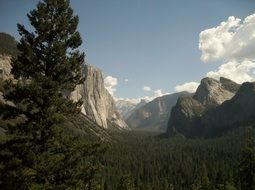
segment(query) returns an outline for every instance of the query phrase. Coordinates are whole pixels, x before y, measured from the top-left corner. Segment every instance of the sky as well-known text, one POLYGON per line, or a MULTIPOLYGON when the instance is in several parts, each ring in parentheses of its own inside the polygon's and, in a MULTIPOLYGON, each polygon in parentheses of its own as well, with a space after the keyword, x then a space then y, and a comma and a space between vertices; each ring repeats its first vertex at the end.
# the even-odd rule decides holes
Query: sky
MULTIPOLYGON (((83 43, 80 49, 86 53, 86 62, 103 70, 106 88, 118 99, 129 99, 136 101, 140 98, 151 99, 155 97, 184 90, 194 92, 201 79, 206 76, 218 79, 221 75, 240 83, 254 80, 255 56, 255 31, 255 0, 249 0, 124 0, 71 0, 71 5, 80 20, 78 29, 83 39, 83 43)), ((38 0, 0 0, 0 32, 7 32, 19 39, 16 24, 20 23, 30 27, 26 14, 37 5, 38 0)))

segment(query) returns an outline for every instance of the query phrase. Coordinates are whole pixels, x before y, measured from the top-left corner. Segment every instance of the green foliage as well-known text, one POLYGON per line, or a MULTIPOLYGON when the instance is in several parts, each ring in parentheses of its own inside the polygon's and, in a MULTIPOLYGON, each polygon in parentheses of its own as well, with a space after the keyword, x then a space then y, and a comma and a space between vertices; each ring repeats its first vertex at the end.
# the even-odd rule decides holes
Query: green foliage
POLYGON ((129 180, 134 182, 134 189, 139 190, 190 190, 237 190, 239 178, 237 174, 238 172, 239 156, 242 151, 243 132, 238 130, 229 135, 214 139, 191 139, 179 138, 163 139, 155 137, 154 133, 129 132, 115 135, 117 142, 110 147, 106 153, 100 160, 104 166, 104 170, 102 174, 102 183, 106 189, 126 189, 120 184, 129 184, 129 180))
POLYGON ((131 176, 127 175, 123 175, 125 176, 122 176, 118 185, 118 188, 116 189, 121 190, 133 190, 135 189, 134 184, 134 182, 131 176))
POLYGON ((239 166, 239 173, 238 173, 241 185, 241 189, 244 190, 251 190, 255 189, 255 151, 254 140, 252 137, 251 129, 248 129, 247 131, 246 144, 242 152, 242 157, 239 166))
POLYGON ((18 55, 17 44, 17 43, 15 39, 15 38, 10 35, 6 33, 0 33, 0 54, 4 54, 14 56, 14 57, 18 55))
POLYGON ((81 45, 82 41, 77 31, 78 21, 78 17, 73 15, 73 10, 70 8, 68 0, 45 0, 39 2, 35 10, 32 10, 28 15, 29 20, 34 29, 33 33, 27 30, 19 23, 18 28, 21 38, 17 46, 20 53, 17 58, 12 61, 12 73, 16 81, 8 80, 2 85, 4 98, 12 103, 7 104, 0 102, 1 123, 5 123, 7 126, 6 138, 0 142, 0 189, 10 190, 19 189, 91 189, 92 184, 96 184, 93 180, 98 167, 95 163, 95 158, 100 148, 99 144, 92 144, 74 136, 65 129, 64 125, 69 117, 74 117, 80 112, 79 107, 81 102, 75 103, 68 99, 66 94, 73 90, 79 84, 83 81, 82 74, 82 65, 84 61, 84 54, 79 52, 77 48, 81 45))

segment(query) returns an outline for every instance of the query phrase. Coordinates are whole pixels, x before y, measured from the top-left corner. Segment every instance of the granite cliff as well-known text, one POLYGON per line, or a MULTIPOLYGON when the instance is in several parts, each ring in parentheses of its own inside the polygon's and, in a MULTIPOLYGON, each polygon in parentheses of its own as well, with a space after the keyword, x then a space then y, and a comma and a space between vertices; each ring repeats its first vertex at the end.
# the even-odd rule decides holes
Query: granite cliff
POLYGON ((83 103, 81 109, 83 114, 87 115, 91 119, 104 128, 112 128, 110 127, 121 129, 128 129, 128 126, 117 111, 113 98, 107 90, 104 85, 104 80, 102 74, 100 70, 90 65, 85 64, 83 72, 84 72, 85 80, 83 84, 77 86, 75 90, 70 94, 70 98, 76 101, 81 99, 83 103))
POLYGON ((247 82, 240 85, 226 78, 222 78, 218 81, 210 78, 202 79, 201 83, 193 97, 179 98, 176 105, 173 108, 171 112, 171 116, 168 123, 167 136, 172 136, 178 133, 187 137, 213 137, 224 133, 233 128, 251 124, 255 122, 255 83, 247 82))

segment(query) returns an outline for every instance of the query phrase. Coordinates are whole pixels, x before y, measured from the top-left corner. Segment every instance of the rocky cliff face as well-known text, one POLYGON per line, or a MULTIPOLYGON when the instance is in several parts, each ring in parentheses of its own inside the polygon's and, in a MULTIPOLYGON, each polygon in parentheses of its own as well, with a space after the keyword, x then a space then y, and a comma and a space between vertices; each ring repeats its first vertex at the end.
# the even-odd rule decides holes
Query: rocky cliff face
POLYGON ((128 129, 127 125, 122 119, 118 112, 116 110, 115 103, 112 97, 104 86, 104 81, 102 76, 102 72, 98 69, 89 65, 84 65, 84 72, 85 80, 83 84, 77 86, 75 91, 71 93, 70 98, 76 101, 82 99, 83 103, 82 108, 82 113, 86 115, 91 119, 101 126, 105 128, 109 128, 113 126, 122 129, 128 129))
POLYGON ((11 71, 11 63, 10 65, 11 60, 11 56, 7 55, 1 55, 0 53, 0 79, 6 80, 7 79, 11 77, 10 73, 11 71))
POLYGON ((232 99, 228 101, 226 101, 221 105, 213 109, 209 110, 205 113, 201 119, 201 126, 206 126, 205 135, 209 136, 213 134, 222 133, 234 127, 238 127, 238 125, 249 125, 255 123, 255 83, 246 82, 242 84, 240 88, 232 99))
POLYGON ((171 116, 168 123, 167 134, 169 134, 169 136, 173 136, 177 132, 187 137, 190 136, 194 135, 194 133, 199 133, 200 135, 199 129, 197 125, 198 125, 200 117, 205 113, 206 109, 206 108, 203 104, 191 97, 180 97, 177 102, 175 106, 172 108, 171 112, 171 116))
MULTIPOLYGON (((226 78, 222 78, 218 81, 214 79, 208 78, 203 78, 196 92, 192 98, 180 98, 177 103, 173 108, 171 112, 171 116, 169 120, 168 125, 167 133, 170 137, 176 132, 188 137, 200 136, 204 134, 203 126, 207 126, 206 122, 201 120, 207 120, 209 119, 204 119, 208 113, 217 108, 225 102, 233 98, 240 87, 240 85, 226 78)), ((225 114, 222 113, 223 118, 225 114)), ((212 120, 216 119, 212 117, 212 120)))
POLYGON ((133 129, 142 130, 140 129, 146 130, 161 131, 165 131, 167 126, 168 119, 170 115, 170 112, 172 108, 176 103, 177 99, 182 96, 187 96, 191 94, 184 92, 180 92, 182 93, 177 93, 163 96, 155 99, 136 110, 134 111, 126 121, 129 126, 133 129))
POLYGON ((236 91, 239 87, 239 85, 228 79, 223 78, 222 77, 220 81, 210 78, 206 78, 202 79, 200 84, 196 92, 193 97, 196 100, 203 104, 204 106, 209 107, 215 107, 221 104, 225 101, 230 99, 235 95, 236 91))

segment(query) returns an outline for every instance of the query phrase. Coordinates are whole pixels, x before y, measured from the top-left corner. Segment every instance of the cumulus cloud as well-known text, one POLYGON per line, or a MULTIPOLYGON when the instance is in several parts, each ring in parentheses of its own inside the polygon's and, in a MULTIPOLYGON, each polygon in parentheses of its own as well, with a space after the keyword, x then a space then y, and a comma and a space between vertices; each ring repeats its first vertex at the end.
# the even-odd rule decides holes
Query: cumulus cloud
POLYGON ((216 61, 223 61, 223 64, 217 70, 208 72, 206 76, 218 79, 218 78, 222 76, 233 80, 236 82, 241 83, 247 81, 253 81, 255 78, 254 70, 255 68, 255 55, 254 51, 255 47, 255 13, 245 18, 243 21, 240 19, 232 16, 227 19, 227 21, 221 23, 219 26, 205 30, 200 33, 199 45, 199 49, 202 51, 201 60, 205 62, 216 61))
POLYGON ((221 77, 225 77, 230 79, 238 83, 242 83, 248 81, 252 81, 254 78, 254 74, 255 73, 251 72, 254 68, 255 70, 255 63, 250 61, 244 61, 240 63, 234 61, 223 64, 217 69, 219 70, 213 71, 211 71, 207 73, 207 76, 213 78, 218 79, 221 77))
POLYGON ((242 61, 247 59, 251 60, 255 60, 255 55, 253 50, 255 49, 255 13, 245 18, 243 22, 238 18, 232 17, 234 16, 229 17, 227 21, 221 23, 219 26, 205 30, 200 33, 199 48, 202 51, 201 60, 205 62, 220 60, 235 60, 242 61))
POLYGON ((199 83, 195 82, 188 82, 181 85, 177 85, 175 88, 175 91, 178 92, 186 91, 187 92, 194 93, 199 85, 199 83))
POLYGON ((147 92, 151 91, 151 87, 147 86, 144 86, 143 89, 143 91, 147 92))
POLYGON ((144 101, 149 102, 158 97, 159 97, 170 94, 171 93, 164 93, 163 94, 162 89, 158 89, 156 90, 155 90, 153 95, 151 96, 145 96, 131 99, 129 98, 115 98, 116 102, 118 100, 123 100, 128 101, 134 104, 138 104, 141 100, 146 100, 144 101))
POLYGON ((105 87, 112 96, 116 90, 116 85, 117 87, 118 82, 117 78, 111 76, 107 76, 106 78, 105 76, 104 83, 105 87))
POLYGON ((159 97, 170 94, 171 93, 164 93, 163 94, 162 89, 158 89, 154 91, 154 96, 152 97, 156 98, 159 97))

